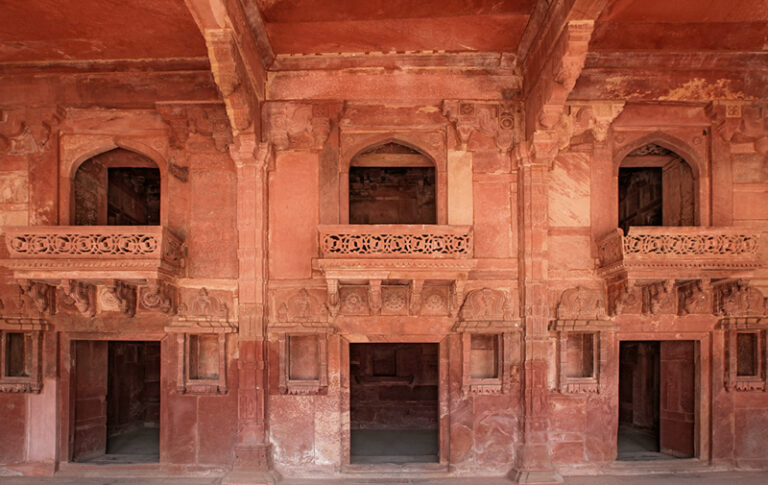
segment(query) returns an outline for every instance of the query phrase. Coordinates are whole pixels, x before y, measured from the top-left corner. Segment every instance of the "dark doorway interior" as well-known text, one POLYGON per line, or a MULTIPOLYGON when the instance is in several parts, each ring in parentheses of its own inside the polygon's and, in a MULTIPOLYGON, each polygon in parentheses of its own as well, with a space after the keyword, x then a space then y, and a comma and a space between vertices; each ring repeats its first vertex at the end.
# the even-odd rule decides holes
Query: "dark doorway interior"
POLYGON ((74 344, 75 364, 73 376, 74 402, 74 428, 72 448, 72 461, 102 464, 150 463, 159 461, 160 364, 160 342, 78 341, 74 344))
POLYGON ((695 457, 694 433, 695 425, 695 343, 691 341, 639 341, 635 342, 620 342, 618 461, 645 461, 695 457))
POLYGON ((652 168, 620 168, 619 173, 619 226, 627 233, 630 226, 663 226, 662 173, 662 167, 652 168))
POLYGON ((695 192, 696 188, 694 173, 690 165, 674 152, 655 144, 649 144, 632 151, 622 162, 619 171, 619 226, 627 233, 630 226, 696 226, 695 192))
POLYGON ((426 463, 439 461, 438 400, 438 344, 418 343, 383 343, 379 344, 350 344, 351 420, 351 464, 375 463, 426 463))
POLYGON ((352 166, 349 175, 349 224, 436 224, 435 171, 433 167, 364 167, 352 166))
POLYGON ((74 211, 73 216, 75 225, 160 225, 161 173, 155 163, 147 157, 131 151, 119 148, 98 155, 82 163, 75 174, 73 187, 74 197, 74 211))
POLYGON ((108 168, 108 175, 109 182, 108 189, 108 206, 107 221, 108 225, 160 225, 160 177, 159 170, 155 168, 108 168))

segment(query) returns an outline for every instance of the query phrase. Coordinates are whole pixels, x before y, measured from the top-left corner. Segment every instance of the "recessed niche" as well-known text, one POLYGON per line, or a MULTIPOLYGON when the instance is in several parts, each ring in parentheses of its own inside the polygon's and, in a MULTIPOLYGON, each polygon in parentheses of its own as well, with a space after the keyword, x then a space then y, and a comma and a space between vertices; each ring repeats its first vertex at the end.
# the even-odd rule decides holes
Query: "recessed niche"
MULTIPOLYGON (((11 329, 0 329, 0 392, 39 392, 42 385, 40 372, 41 366, 41 332, 37 329, 29 331, 18 331, 18 327, 11 329)), ((4 323, 0 319, 0 324, 4 323)))
POLYGON ((595 335, 591 333, 569 333, 566 342, 566 366, 565 373, 567 378, 585 378, 594 377, 595 363, 595 335))
POLYGON ((499 377, 499 340, 498 335, 484 334, 471 334, 471 341, 470 366, 470 376, 474 379, 486 379, 499 377))
POLYGON ((289 336, 289 376, 290 380, 315 380, 319 379, 320 366, 318 352, 318 337, 315 335, 289 336))
POLYGON ((218 335, 214 334, 189 335, 189 378, 192 380, 214 380, 219 378, 219 350, 218 335))
POLYGON ((754 332, 739 332, 737 335, 737 376, 742 377, 755 377, 759 375, 759 352, 758 333, 754 332))

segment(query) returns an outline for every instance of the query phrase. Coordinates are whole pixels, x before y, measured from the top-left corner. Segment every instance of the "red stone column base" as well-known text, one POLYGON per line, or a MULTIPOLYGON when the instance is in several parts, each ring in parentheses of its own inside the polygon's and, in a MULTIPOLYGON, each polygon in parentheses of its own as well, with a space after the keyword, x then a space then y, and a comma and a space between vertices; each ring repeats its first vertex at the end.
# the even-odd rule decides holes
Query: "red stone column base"
POLYGON ((234 469, 245 469, 262 472, 268 472, 272 470, 271 453, 271 444, 259 444, 257 445, 237 445, 235 449, 235 456, 234 469))
POLYGON ((557 484, 565 482, 564 481, 563 477, 554 471, 518 471, 512 470, 509 475, 509 478, 516 481, 520 484, 557 484))
POLYGON ((237 445, 235 451, 236 455, 233 470, 222 479, 221 485, 276 485, 282 478, 276 471, 272 470, 271 453, 271 445, 267 444, 260 444, 258 445, 237 445))

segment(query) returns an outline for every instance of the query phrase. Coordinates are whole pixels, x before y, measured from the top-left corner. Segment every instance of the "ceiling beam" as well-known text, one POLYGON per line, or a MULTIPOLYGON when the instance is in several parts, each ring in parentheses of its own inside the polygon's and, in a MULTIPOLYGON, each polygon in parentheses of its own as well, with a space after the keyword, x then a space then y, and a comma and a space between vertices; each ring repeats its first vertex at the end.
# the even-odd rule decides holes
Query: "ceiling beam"
POLYGON ((578 78, 584 65, 595 21, 608 3, 608 0, 553 0, 540 2, 535 9, 518 51, 523 79, 523 95, 526 115, 525 138, 529 140, 536 131, 552 129, 559 120, 565 106, 566 101, 578 78))
POLYGON ((245 7, 241 0, 185 0, 187 5, 205 40, 212 71, 221 96, 224 101, 234 136, 246 132, 254 133, 260 136, 260 104, 265 99, 267 68, 275 60, 260 13, 252 2, 245 7))

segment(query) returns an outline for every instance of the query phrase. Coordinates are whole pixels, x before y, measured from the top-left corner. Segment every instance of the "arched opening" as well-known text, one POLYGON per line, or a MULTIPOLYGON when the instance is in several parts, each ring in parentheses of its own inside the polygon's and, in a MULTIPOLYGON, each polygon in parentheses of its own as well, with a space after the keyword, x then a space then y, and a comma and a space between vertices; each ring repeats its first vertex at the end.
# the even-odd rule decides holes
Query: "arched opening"
POLYGON ((626 234, 630 226, 690 226, 697 225, 696 216, 696 190, 694 173, 690 165, 678 154, 657 144, 651 143, 634 150, 625 157, 620 166, 618 181, 619 226, 626 234))
POLYGON ((388 142, 362 151, 352 159, 349 174, 349 224, 437 224, 437 218, 435 165, 431 159, 417 150, 396 142, 388 142))
POLYGON ((79 166, 74 176, 73 191, 74 205, 73 220, 75 225, 160 225, 161 178, 159 169, 153 160, 136 152, 120 148, 116 148, 88 159, 79 166))

